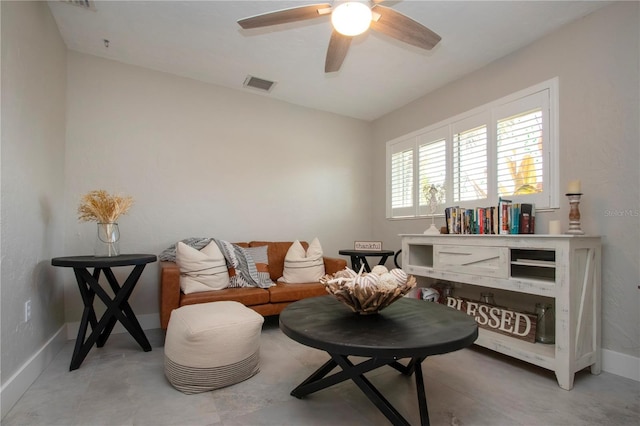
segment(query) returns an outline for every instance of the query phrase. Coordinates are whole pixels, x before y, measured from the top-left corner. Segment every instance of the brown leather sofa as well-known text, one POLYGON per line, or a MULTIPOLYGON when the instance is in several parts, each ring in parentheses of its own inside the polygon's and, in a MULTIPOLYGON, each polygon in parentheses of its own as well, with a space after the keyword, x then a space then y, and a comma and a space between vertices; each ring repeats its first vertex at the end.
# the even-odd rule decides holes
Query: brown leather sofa
MULTIPOLYGON (((276 242, 254 241, 247 243, 236 243, 243 247, 255 247, 267 245, 270 278, 277 284, 267 289, 257 288, 231 288, 188 294, 181 293, 179 280, 180 272, 176 263, 166 261, 160 262, 160 313, 161 327, 166 330, 171 313, 174 309, 186 305, 218 301, 236 301, 241 303, 264 316, 277 315, 290 303, 304 298, 318 296, 327 294, 323 285, 318 282, 294 284, 277 282, 283 275, 284 259, 292 242, 276 242)), ((347 264, 344 259, 324 257, 325 272, 329 275, 345 268, 347 264)), ((308 249, 308 243, 301 242, 304 248, 308 249)))

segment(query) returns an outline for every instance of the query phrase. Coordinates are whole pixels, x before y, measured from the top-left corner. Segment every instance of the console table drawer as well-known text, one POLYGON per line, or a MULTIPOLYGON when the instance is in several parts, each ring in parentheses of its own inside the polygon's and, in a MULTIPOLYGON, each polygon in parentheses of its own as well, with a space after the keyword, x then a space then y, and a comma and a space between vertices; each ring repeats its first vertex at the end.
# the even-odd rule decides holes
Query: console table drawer
POLYGON ((466 246, 444 245, 434 245, 434 269, 441 271, 460 273, 502 278, 508 278, 509 271, 508 258, 508 248, 501 247, 466 246))

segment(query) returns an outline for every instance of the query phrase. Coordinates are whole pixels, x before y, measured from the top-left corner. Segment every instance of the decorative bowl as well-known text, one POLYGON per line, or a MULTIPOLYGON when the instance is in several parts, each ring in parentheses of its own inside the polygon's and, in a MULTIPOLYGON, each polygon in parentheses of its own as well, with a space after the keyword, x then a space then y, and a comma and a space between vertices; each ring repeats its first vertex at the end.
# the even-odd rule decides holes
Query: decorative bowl
POLYGON ((416 286, 416 280, 414 276, 406 276, 406 281, 401 279, 396 281, 396 287, 390 285, 378 286, 368 283, 366 277, 373 274, 358 275, 354 277, 345 278, 343 274, 339 277, 340 272, 334 275, 329 274, 322 277, 319 281, 324 284, 327 292, 346 305, 354 312, 363 315, 375 314, 382 310, 406 294, 416 286))

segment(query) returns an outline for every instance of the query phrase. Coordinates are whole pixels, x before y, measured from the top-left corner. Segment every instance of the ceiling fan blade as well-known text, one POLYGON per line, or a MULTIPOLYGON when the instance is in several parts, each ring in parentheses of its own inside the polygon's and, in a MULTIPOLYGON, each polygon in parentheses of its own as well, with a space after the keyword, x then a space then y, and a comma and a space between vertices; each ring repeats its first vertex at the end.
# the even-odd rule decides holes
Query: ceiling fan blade
POLYGON ((371 28, 398 40, 428 50, 432 49, 441 39, 440 36, 426 27, 410 18, 390 8, 376 4, 372 9, 373 12, 379 14, 380 18, 371 22, 371 28))
POLYGON ((325 73, 334 72, 339 70, 345 58, 351 43, 352 37, 343 35, 334 30, 333 31, 330 40, 327 52, 325 64, 325 73))
POLYGON ((239 20, 238 23, 243 29, 249 29, 287 23, 319 17, 326 13, 320 13, 319 10, 326 9, 330 9, 331 5, 327 3, 318 4, 296 7, 258 15, 239 20))

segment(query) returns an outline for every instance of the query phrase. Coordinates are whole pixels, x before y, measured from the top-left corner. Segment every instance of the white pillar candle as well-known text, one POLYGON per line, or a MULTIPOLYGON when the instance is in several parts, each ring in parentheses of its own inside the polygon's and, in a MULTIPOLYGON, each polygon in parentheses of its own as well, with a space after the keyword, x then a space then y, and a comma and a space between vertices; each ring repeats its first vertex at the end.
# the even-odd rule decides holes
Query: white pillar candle
POLYGON ((549 221, 549 234, 553 235, 557 235, 561 234, 561 224, 560 220, 553 220, 549 221))
POLYGON ((579 180, 572 180, 574 181, 570 181, 568 186, 567 193, 572 194, 577 194, 581 193, 581 181, 579 180))

